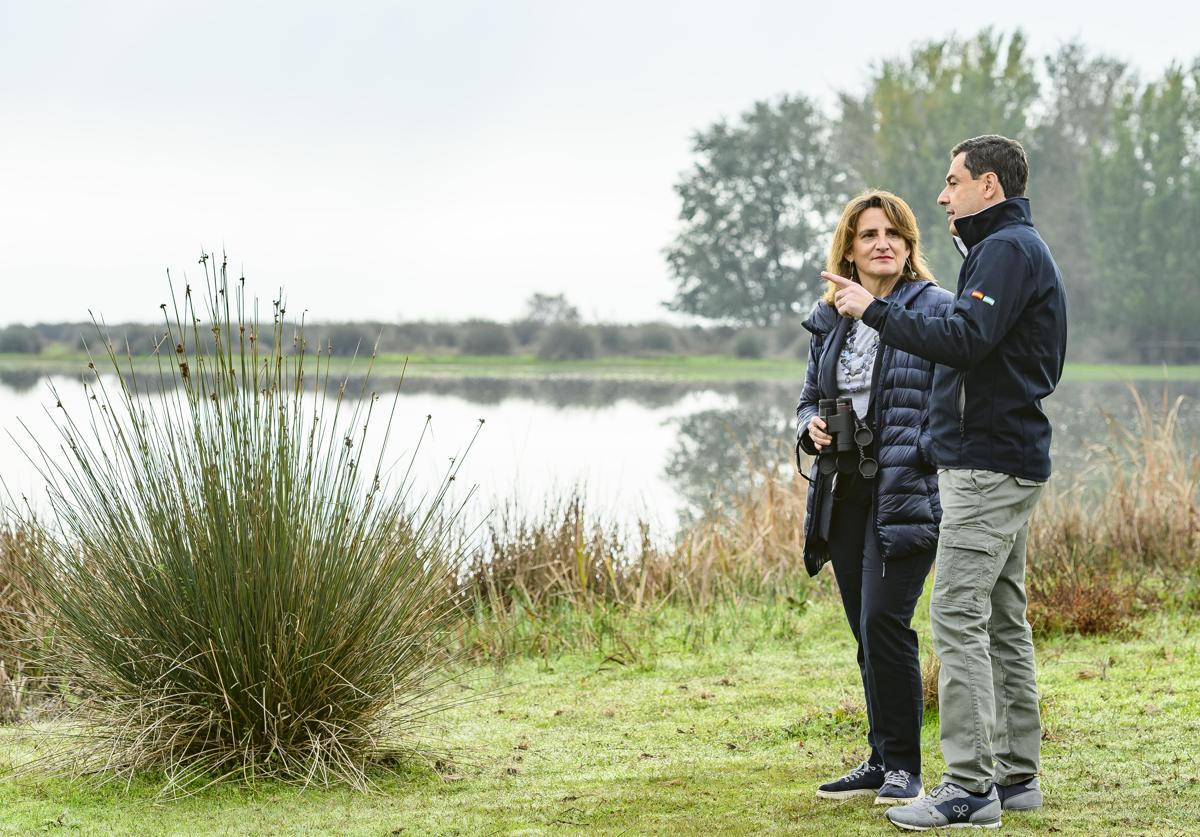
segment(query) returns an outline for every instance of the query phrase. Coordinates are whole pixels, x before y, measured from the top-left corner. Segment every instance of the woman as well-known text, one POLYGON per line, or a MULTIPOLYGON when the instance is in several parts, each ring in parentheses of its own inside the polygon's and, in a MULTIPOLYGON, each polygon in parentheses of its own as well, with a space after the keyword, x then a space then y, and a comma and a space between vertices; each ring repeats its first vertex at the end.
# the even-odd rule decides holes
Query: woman
MULTIPOLYGON (((925 417, 932 380, 931 363, 880 343, 878 333, 858 320, 840 317, 833 305, 832 285, 803 324, 812 334, 806 379, 797 411, 798 446, 813 455, 824 454, 826 461, 814 467, 809 490, 804 559, 811 575, 831 561, 856 646, 867 706, 869 758, 848 774, 819 786, 817 796, 836 799, 872 794, 877 804, 907 803, 921 796, 920 731, 923 715, 922 684, 917 638, 909 624, 934 558, 940 513, 935 471, 925 454, 928 449, 925 417), (817 412, 821 399, 850 398, 857 422, 872 430, 869 446, 835 453, 829 425, 817 412)), ((886 191, 872 190, 855 197, 846 205, 834 234, 827 270, 860 283, 876 297, 915 310, 939 314, 953 307, 953 295, 935 285, 920 252, 920 235, 914 214, 904 200, 886 191)))

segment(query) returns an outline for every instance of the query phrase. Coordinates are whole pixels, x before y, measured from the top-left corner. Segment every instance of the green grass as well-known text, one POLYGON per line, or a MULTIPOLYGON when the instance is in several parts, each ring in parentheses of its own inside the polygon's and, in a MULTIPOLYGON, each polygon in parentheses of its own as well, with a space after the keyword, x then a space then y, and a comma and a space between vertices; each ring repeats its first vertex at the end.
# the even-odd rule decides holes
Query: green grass
MULTIPOLYGON (((418 377, 542 378, 546 377, 713 382, 734 381, 797 381, 803 376, 804 362, 800 360, 764 359, 744 359, 712 355, 641 357, 606 357, 589 360, 565 361, 543 361, 531 355, 485 357, 449 355, 415 355, 408 358, 408 375, 418 377)), ((1157 365, 1071 363, 1066 366, 1063 380, 1084 382, 1161 381, 1200 381, 1200 365, 1165 366, 1157 365)), ((0 355, 0 370, 36 370, 61 373, 78 373, 88 362, 83 355, 55 353, 36 356, 14 354, 0 355)), ((398 376, 404 367, 405 356, 385 353, 376 360, 376 377, 398 376)), ((333 358, 332 368, 335 374, 350 370, 350 359, 333 358)), ((138 363, 152 369, 155 362, 148 356, 138 363)))
MULTIPOLYGON (((701 623, 674 611, 627 625, 639 637, 617 653, 512 660, 503 670, 480 673, 481 698, 440 718, 441 736, 454 758, 439 771, 420 767, 396 778, 380 778, 380 792, 366 796, 347 791, 303 790, 272 783, 212 789, 178 801, 158 800, 153 780, 99 790, 23 774, 0 779, 0 835, 57 832, 88 834, 620 834, 895 834, 869 799, 840 803, 816 800, 813 785, 842 771, 862 757, 865 722, 849 632, 837 604, 823 596, 805 609, 767 605, 720 610, 701 623)), ((1004 815, 1006 834, 1186 834, 1200 821, 1200 650, 1200 615, 1162 613, 1146 617, 1124 638, 1061 637, 1040 643, 1038 652, 1044 708, 1043 784, 1049 802, 1042 812, 1004 815)), ((924 727, 925 774, 930 783, 941 769, 935 716, 924 727)), ((27 748, 11 730, 0 733, 0 762, 21 760, 27 748)), ((917 614, 924 649, 928 647, 924 600, 917 614)))

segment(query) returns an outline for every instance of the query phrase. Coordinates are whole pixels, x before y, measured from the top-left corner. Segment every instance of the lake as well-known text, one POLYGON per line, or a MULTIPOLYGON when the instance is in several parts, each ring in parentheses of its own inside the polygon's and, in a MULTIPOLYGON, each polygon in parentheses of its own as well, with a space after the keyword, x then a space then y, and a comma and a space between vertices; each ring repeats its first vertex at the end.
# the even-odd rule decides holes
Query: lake
MULTIPOLYGON (((385 458, 403 472, 412 459, 412 480, 418 491, 432 489, 479 432, 461 464, 457 497, 466 499, 467 485, 476 487, 468 501, 466 519, 475 522, 509 504, 523 514, 535 515, 547 505, 580 490, 592 511, 625 527, 645 520, 655 534, 665 537, 690 517, 722 501, 750 479, 751 463, 783 470, 791 467, 792 416, 800 385, 766 383, 705 384, 617 380, 460 378, 409 378, 400 389, 396 418, 385 458), (413 452, 429 416, 429 432, 413 452)), ((57 430, 47 408, 54 407, 53 384, 68 409, 83 409, 86 397, 80 380, 70 376, 6 370, 0 373, 0 425, 7 432, 0 441, 0 473, 13 496, 28 495, 37 507, 44 508, 44 485, 37 470, 10 435, 27 440, 26 429, 46 448, 58 448, 57 430)), ((1057 483, 1080 474, 1112 437, 1106 418, 1131 427, 1134 401, 1125 383, 1066 382, 1045 405, 1054 425, 1053 453, 1057 483)), ((1173 383, 1137 382, 1137 391, 1155 405, 1183 396, 1180 430, 1193 449, 1200 439, 1200 381, 1173 383)), ((389 382, 377 381, 375 386, 382 392, 389 382)))

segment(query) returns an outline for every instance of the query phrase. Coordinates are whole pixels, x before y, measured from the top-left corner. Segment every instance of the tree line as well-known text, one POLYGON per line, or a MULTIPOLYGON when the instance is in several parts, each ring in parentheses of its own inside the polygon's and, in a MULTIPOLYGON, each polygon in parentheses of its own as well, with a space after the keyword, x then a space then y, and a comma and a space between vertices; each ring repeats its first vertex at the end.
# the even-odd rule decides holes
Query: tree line
MULTIPOLYGON (((515 321, 324 323, 309 326, 313 343, 332 344, 336 353, 380 351, 397 353, 487 355, 535 354, 545 359, 577 359, 609 355, 720 354, 748 357, 803 357, 805 336, 798 323, 820 293, 828 240, 844 201, 866 187, 884 188, 903 196, 915 210, 923 235, 922 247, 941 285, 954 288, 961 259, 951 242, 943 213, 936 203, 954 143, 969 136, 997 132, 1022 140, 1031 156, 1030 196, 1036 225, 1053 250, 1067 284, 1070 325, 1069 360, 1200 363, 1200 262, 1189 250, 1200 223, 1200 58, 1189 67, 1170 65, 1158 78, 1143 80, 1125 63, 1072 42, 1045 56, 1032 55, 1020 30, 1005 35, 986 30, 970 38, 929 41, 873 67, 864 91, 843 94, 829 107, 799 93, 755 103, 736 119, 722 120, 694 133, 694 164, 677 183, 681 226, 665 257, 676 289, 666 308, 703 319, 708 325, 586 324, 562 295, 535 294, 515 321)), ((90 323, 45 323, 0 329, 0 353, 76 352, 82 336, 95 334, 90 323)), ((130 336, 136 352, 153 346, 161 327, 124 323, 110 329, 115 336, 130 336)))
MULTIPOLYGON (((775 323, 767 327, 713 323, 672 324, 657 322, 631 324, 583 322, 579 310, 562 294, 535 293, 527 299, 522 315, 508 323, 488 320, 386 322, 382 321, 310 322, 304 326, 304 341, 309 350, 320 350, 338 357, 366 356, 374 352, 397 355, 501 357, 506 356, 533 356, 543 360, 583 360, 601 357, 659 357, 681 355, 712 355, 742 358, 799 358, 807 356, 807 336, 797 320, 775 323)), ((59 322, 28 325, 16 324, 0 328, 0 353, 50 357, 77 354, 90 344, 93 354, 101 344, 93 323, 59 322)), ((110 341, 140 357, 162 348, 164 326, 141 323, 114 323, 105 327, 110 341)), ((263 328, 257 336, 263 347, 270 347, 270 328, 263 328)), ((200 340, 211 340, 209 333, 201 329, 200 340)))
POLYGON ((874 67, 864 92, 842 94, 830 109, 799 93, 756 103, 737 119, 718 121, 693 137, 694 166, 678 181, 681 228, 666 257, 677 288, 670 309, 728 323, 768 325, 802 315, 824 288, 816 275, 823 267, 830 235, 844 201, 866 187, 885 188, 906 198, 919 218, 926 255, 941 285, 954 288, 961 259, 950 240, 942 210, 936 204, 954 143, 969 136, 995 132, 1020 139, 1031 156, 1030 197, 1036 226, 1052 248, 1068 286, 1072 359, 1186 363, 1200 361, 1200 296, 1196 292, 1200 263, 1190 252, 1200 218, 1200 59, 1187 68, 1171 64, 1158 79, 1142 80, 1126 63, 1071 42, 1049 56, 1032 56, 1020 30, 1008 35, 986 30, 970 38, 930 41, 874 67))

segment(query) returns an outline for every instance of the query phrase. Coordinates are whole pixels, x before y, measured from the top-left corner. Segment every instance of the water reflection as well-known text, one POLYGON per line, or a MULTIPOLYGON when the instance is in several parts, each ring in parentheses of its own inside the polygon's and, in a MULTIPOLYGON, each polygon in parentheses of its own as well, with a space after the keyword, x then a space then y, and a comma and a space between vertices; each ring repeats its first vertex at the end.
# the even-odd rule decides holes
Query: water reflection
MULTIPOLYGON (((560 378, 435 378, 407 378, 402 385, 402 391, 413 394, 426 393, 457 397, 473 404, 494 405, 513 399, 527 400, 559 408, 572 407, 603 407, 622 399, 649 408, 667 407, 675 404, 698 389, 735 392, 734 385, 715 387, 682 382, 637 381, 560 378)), ((378 386, 395 385, 395 379, 384 379, 378 386)))
MULTIPOLYGON (((736 408, 698 412, 677 420, 677 439, 664 471, 688 506, 688 516, 724 508, 733 494, 750 486, 755 477, 767 470, 785 471, 791 469, 795 394, 784 386, 747 383, 734 387, 739 402, 736 408)), ((1053 425, 1052 455, 1056 483, 1086 477, 1086 471, 1097 455, 1112 447, 1114 426, 1133 428, 1136 422, 1135 394, 1149 405, 1152 415, 1164 415, 1177 399, 1183 398, 1177 431, 1186 448, 1200 443, 1200 382, 1140 382, 1133 384, 1114 382, 1067 382, 1043 405, 1053 425)))
POLYGON ((677 440, 668 457, 664 471, 688 506, 687 513, 692 516, 711 510, 725 510, 737 493, 765 473, 790 468, 790 410, 784 413, 773 403, 756 403, 729 409, 709 409, 675 419, 677 440))
MULTIPOLYGON (((550 498, 584 485, 591 504, 621 523, 649 516, 664 534, 682 520, 728 505, 729 500, 765 471, 790 472, 792 465, 793 413, 800 384, 749 382, 709 383, 558 378, 446 378, 409 378, 403 382, 396 446, 410 445, 427 413, 436 416, 435 453, 445 458, 470 437, 480 416, 488 420, 477 448, 468 459, 470 473, 464 481, 479 485, 486 505, 514 501, 535 510, 550 498)), ((1084 473, 1091 455, 1111 441, 1109 420, 1132 427, 1136 412, 1129 386, 1121 383, 1066 382, 1045 405, 1054 426, 1053 456, 1057 482, 1084 473)), ((40 415, 50 402, 40 370, 0 369, 0 429, 12 431, 27 422, 36 434, 50 434, 54 428, 40 415)), ((1186 399, 1179 415, 1181 440, 1194 446, 1200 438, 1200 383, 1138 382, 1133 389, 1158 413, 1180 395, 1186 399)), ((23 457, 7 448, 0 450, 0 476, 32 486, 36 479, 23 457)), ((77 397, 78 378, 55 376, 65 396, 77 397)), ((384 393, 398 381, 381 377, 370 388, 384 393)), ((347 392, 356 394, 363 379, 351 379, 347 392)))
MULTIPOLYGON (((738 382, 712 384, 682 381, 628 380, 560 377, 526 378, 466 377, 407 377, 403 379, 396 375, 373 375, 370 389, 381 393, 392 391, 398 386, 404 395, 433 395, 457 398, 471 404, 496 405, 515 399, 525 400, 558 408, 575 407, 603 407, 621 400, 649 408, 671 407, 697 391, 707 391, 762 401, 762 393, 779 385, 738 382)), ((93 373, 81 368, 78 374, 29 367, 0 369, 0 396, 6 390, 20 394, 28 393, 41 381, 52 376, 91 380, 93 373)), ((345 383, 347 393, 358 393, 366 380, 365 375, 356 372, 348 375, 329 375, 328 384, 331 392, 345 383)), ((152 390, 159 386, 157 370, 140 375, 140 380, 152 390)), ((166 370, 168 386, 177 384, 171 379, 169 366, 166 370)))
POLYGON ((1057 480, 1071 479, 1082 474, 1099 449, 1111 448, 1114 428, 1135 429, 1137 420, 1135 395, 1145 402, 1154 416, 1164 415, 1177 399, 1182 398, 1177 435, 1186 448, 1195 448, 1200 439, 1200 382, 1144 382, 1132 384, 1113 382, 1065 382, 1045 405, 1053 424, 1052 461, 1057 480))
POLYGON ((18 394, 26 393, 34 389, 45 376, 41 370, 21 368, 0 369, 0 390, 6 389, 18 394))

